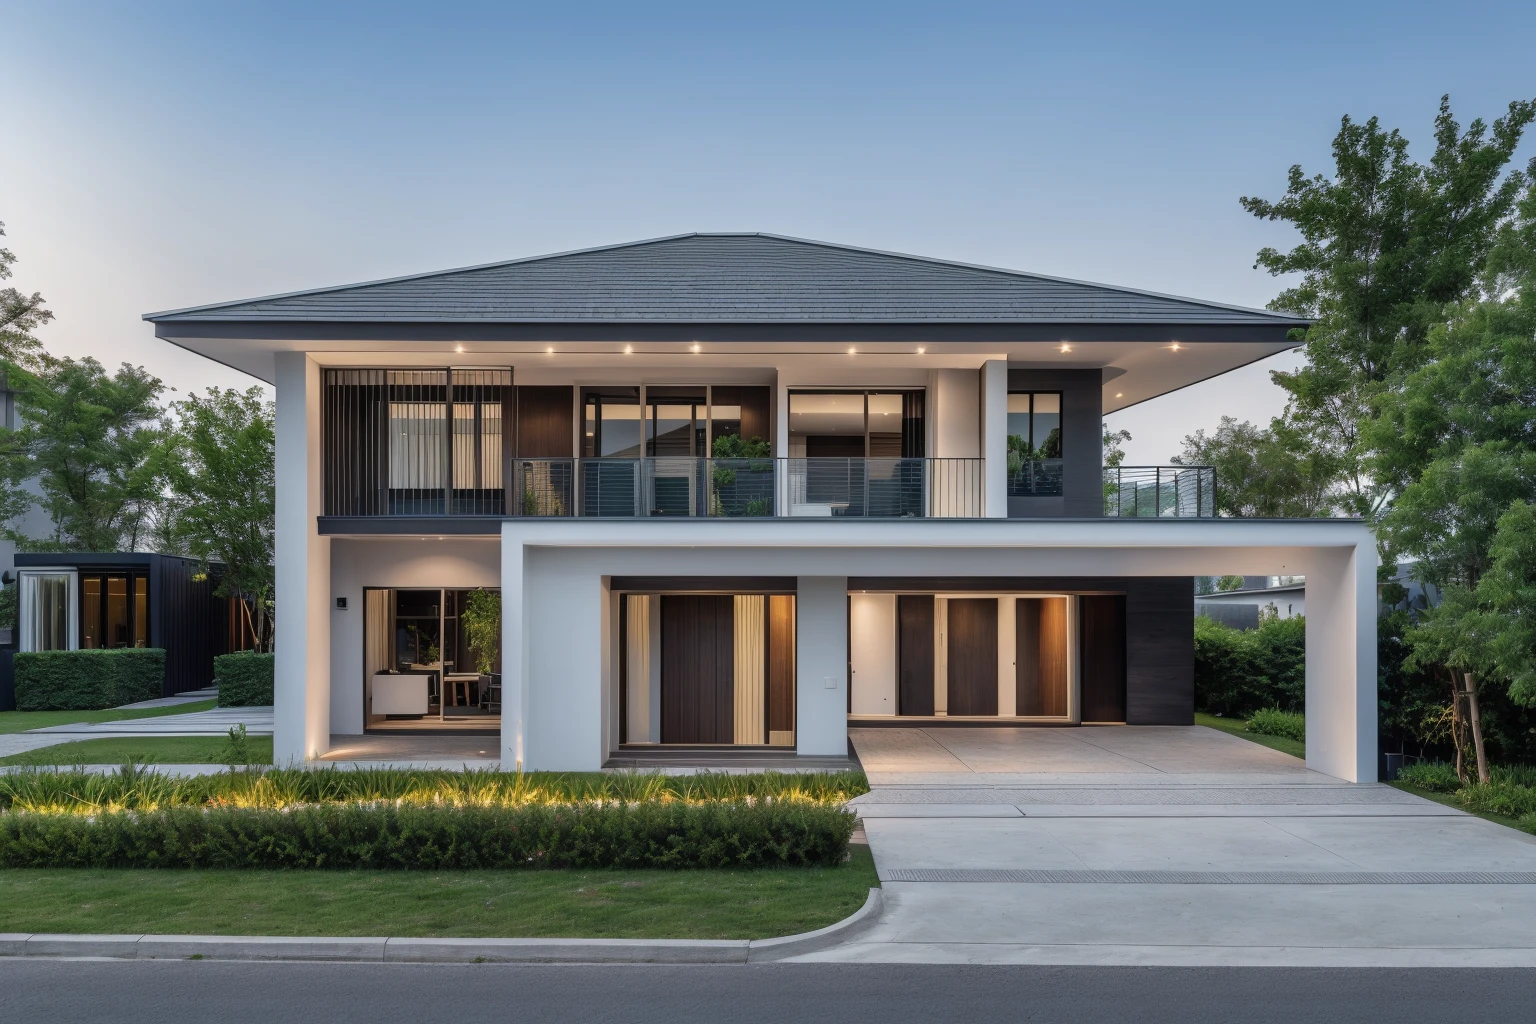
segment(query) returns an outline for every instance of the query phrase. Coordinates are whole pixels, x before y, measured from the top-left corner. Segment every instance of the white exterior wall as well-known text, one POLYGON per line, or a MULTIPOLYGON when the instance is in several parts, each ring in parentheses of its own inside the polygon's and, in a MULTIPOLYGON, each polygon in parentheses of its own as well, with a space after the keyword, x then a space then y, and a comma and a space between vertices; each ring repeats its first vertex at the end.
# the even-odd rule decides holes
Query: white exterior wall
POLYGON ((1308 765, 1351 782, 1376 778, 1374 538, 1363 523, 1147 520, 1014 522, 989 520, 846 523, 707 520, 622 522, 509 520, 503 525, 504 695, 510 707, 522 685, 527 718, 503 715, 505 761, 514 763, 513 751, 526 748, 525 769, 593 770, 610 752, 612 724, 603 710, 613 683, 604 637, 611 576, 797 576, 797 750, 808 755, 846 753, 847 662, 846 591, 848 576, 1189 576, 1231 572, 1306 574, 1313 611, 1308 628, 1308 765), (521 657, 523 682, 512 677, 521 657))
POLYGON ((276 475, 275 544, 275 682, 274 763, 296 763, 320 755, 330 748, 330 540, 319 535, 317 517, 321 511, 320 462, 320 368, 302 352, 286 352, 276 354, 275 394, 275 453, 276 475))
MULTIPOLYGON (((976 458, 981 456, 980 425, 980 380, 977 370, 941 369, 931 373, 928 386, 929 414, 933 419, 930 458, 976 458)), ((1006 427, 1006 410, 1003 421, 1006 427)))
POLYGON ((500 587, 501 574, 500 543, 490 538, 419 539, 415 538, 338 538, 331 541, 330 553, 330 707, 331 733, 354 736, 364 731, 363 664, 365 611, 363 593, 365 588, 471 589, 500 587), (335 608, 335 598, 347 598, 347 609, 335 608))

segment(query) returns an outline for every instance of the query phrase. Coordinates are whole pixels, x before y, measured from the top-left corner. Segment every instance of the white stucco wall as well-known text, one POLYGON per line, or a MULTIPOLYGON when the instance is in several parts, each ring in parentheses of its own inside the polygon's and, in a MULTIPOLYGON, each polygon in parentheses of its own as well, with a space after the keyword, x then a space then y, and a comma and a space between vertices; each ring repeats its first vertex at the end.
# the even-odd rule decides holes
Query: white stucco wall
POLYGON ((603 637, 610 576, 799 576, 797 748, 803 753, 843 753, 846 749, 846 588, 848 576, 1188 576, 1238 572, 1306 575, 1308 582, 1308 764, 1349 781, 1373 781, 1376 775, 1374 539, 1361 523, 1150 520, 994 520, 843 523, 804 521, 655 520, 631 522, 508 520, 503 526, 503 589, 508 631, 503 675, 508 701, 525 685, 526 723, 504 716, 504 751, 527 749, 526 769, 591 770, 601 765, 609 750, 611 722, 603 710, 611 671, 603 637), (523 657, 523 680, 512 680, 507 668, 523 657), (523 608, 521 628, 511 608, 523 608))

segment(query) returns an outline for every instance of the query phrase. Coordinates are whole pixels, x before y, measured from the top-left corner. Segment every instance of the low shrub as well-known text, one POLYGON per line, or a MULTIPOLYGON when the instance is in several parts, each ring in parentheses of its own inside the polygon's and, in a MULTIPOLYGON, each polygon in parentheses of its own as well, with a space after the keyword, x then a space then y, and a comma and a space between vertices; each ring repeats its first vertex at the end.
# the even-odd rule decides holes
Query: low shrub
POLYGON ((1201 615, 1194 620, 1196 710, 1229 717, 1247 715, 1266 707, 1297 713, 1304 708, 1305 674, 1305 620, 1299 616, 1288 619, 1266 618, 1256 630, 1238 630, 1201 615))
POLYGON ((1400 768, 1396 780, 1423 790, 1439 793, 1452 793, 1459 789, 1462 784, 1452 765, 1442 762, 1420 762, 1400 768))
POLYGON ((162 696, 165 673, 165 650, 152 648, 123 648, 86 650, 18 652, 14 657, 15 698, 17 710, 103 710, 162 696))
POLYGON ((1463 787, 1456 792, 1457 802, 1470 811, 1493 814, 1516 819, 1528 814, 1536 814, 1536 789, 1500 780, 1490 772, 1490 782, 1486 784, 1473 783, 1463 787))
POLYGON ((1305 743, 1305 722, 1304 715, 1280 710, 1276 708, 1265 708, 1252 713, 1245 726, 1245 732, 1281 737, 1305 743))
POLYGON ((274 705, 274 654, 245 651, 216 656, 214 660, 214 675, 218 690, 218 704, 224 707, 265 707, 274 705))
POLYGON ((152 811, 172 807, 228 807, 250 809, 276 809, 329 804, 476 807, 601 803, 736 803, 775 802, 837 806, 868 791, 867 777, 859 772, 777 773, 732 774, 709 772, 686 776, 633 772, 607 773, 524 773, 477 770, 459 771, 380 768, 250 769, 189 777, 173 777, 131 764, 108 774, 42 768, 0 775, 0 810, 89 815, 127 810, 152 811))
POLYGON ((784 802, 741 804, 662 803, 487 807, 319 805, 286 811, 175 807, 150 812, 120 811, 92 816, 28 813, 0 814, 0 868, 258 868, 455 870, 569 868, 749 868, 838 864, 844 860, 856 820, 852 812, 831 806, 784 802))

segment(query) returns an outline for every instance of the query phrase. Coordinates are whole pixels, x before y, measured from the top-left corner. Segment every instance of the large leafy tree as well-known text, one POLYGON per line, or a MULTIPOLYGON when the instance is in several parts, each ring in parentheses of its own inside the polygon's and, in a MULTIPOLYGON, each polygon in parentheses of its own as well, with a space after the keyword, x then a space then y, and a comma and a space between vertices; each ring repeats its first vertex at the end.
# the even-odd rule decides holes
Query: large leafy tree
POLYGON ((1338 461, 1328 449, 1310 447, 1303 433, 1278 418, 1268 429, 1224 415, 1218 428, 1208 435, 1203 429, 1185 437, 1182 454, 1172 460, 1175 464, 1213 466, 1217 475, 1216 506, 1219 514, 1243 517, 1300 518, 1330 515, 1335 503, 1334 483, 1338 461))
POLYGON ((1306 363, 1298 372, 1271 374, 1290 397, 1283 424, 1300 439, 1232 437, 1232 445, 1314 463, 1286 471, 1294 480, 1309 481, 1318 463, 1331 467, 1333 500, 1341 511, 1361 516, 1377 515, 1394 491, 1370 472, 1359 433, 1371 416, 1374 398, 1394 375, 1409 372, 1423 363, 1432 327, 1444 319, 1447 306, 1470 299, 1498 228, 1509 215, 1525 185, 1526 175, 1506 170, 1524 130, 1536 115, 1536 101, 1516 101, 1491 126, 1479 118, 1462 130, 1444 97, 1435 124, 1435 152, 1426 164, 1411 159, 1408 140, 1398 130, 1384 130, 1374 117, 1360 124, 1345 116, 1333 143, 1333 176, 1307 175, 1299 164, 1290 169, 1285 196, 1275 201, 1245 196, 1240 203, 1255 216, 1292 225, 1302 242, 1287 251, 1264 248, 1255 264, 1277 275, 1301 274, 1301 280, 1269 305, 1314 319, 1304 336, 1306 363))
POLYGON ((273 568, 275 499, 274 408, 258 387, 245 391, 212 389, 176 404, 177 422, 171 441, 173 456, 167 467, 175 502, 174 530, 194 556, 223 563, 224 570, 216 592, 221 596, 238 598, 244 603, 248 623, 261 649, 270 649, 274 572, 273 568))
MULTIPOLYGON (((40 342, 31 334, 35 329, 53 318, 41 295, 35 292, 28 295, 11 286, 0 288, 0 360, 13 363, 32 363, 41 351, 40 342)), ((0 282, 10 278, 16 258, 8 248, 0 246, 0 282)), ((0 237, 5 237, 4 225, 0 222, 0 237)))
POLYGON ((62 359, 42 354, 29 369, 12 362, 7 367, 11 387, 15 391, 22 425, 15 430, 0 430, 0 459, 6 479, 14 484, 35 477, 40 497, 36 500, 51 517, 55 529, 50 537, 34 538, 8 532, 21 545, 44 550, 107 551, 136 549, 162 496, 163 454, 162 412, 157 403, 164 385, 144 369, 124 364, 111 375, 94 358, 62 359))
POLYGON ((1483 297, 1447 307, 1445 321, 1428 329, 1420 365, 1399 367, 1372 397, 1373 414, 1362 431, 1362 449, 1369 453, 1368 472, 1398 494, 1381 518, 1380 533, 1390 549, 1415 556, 1417 576, 1441 589, 1442 599, 1405 638, 1412 650, 1409 664, 1443 669, 1453 694, 1453 729, 1469 728, 1482 780, 1487 778, 1477 692, 1489 680, 1500 684, 1519 703, 1536 704, 1536 689, 1522 662, 1519 617, 1528 595, 1523 554, 1531 549, 1529 504, 1536 501, 1536 185, 1529 186, 1515 216, 1502 225, 1481 277, 1483 297))

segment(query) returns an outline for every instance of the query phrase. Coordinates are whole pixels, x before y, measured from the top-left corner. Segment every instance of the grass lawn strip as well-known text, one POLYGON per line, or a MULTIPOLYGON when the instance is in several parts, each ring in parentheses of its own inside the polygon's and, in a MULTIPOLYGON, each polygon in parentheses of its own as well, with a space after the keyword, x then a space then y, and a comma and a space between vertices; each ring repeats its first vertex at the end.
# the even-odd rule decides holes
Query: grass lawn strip
POLYGON ((1195 716, 1195 724, 1212 728, 1305 760, 1305 743, 1288 738, 1246 731, 1246 719, 1219 717, 1213 715, 1197 712, 1195 716))
POLYGON ((217 704, 216 700, 209 700, 163 707, 131 709, 111 709, 94 711, 0 711, 0 734, 10 734, 54 726, 140 719, 213 710, 217 704))
POLYGON ((1456 809, 1494 823, 1505 826, 1525 834, 1536 834, 1536 831, 1523 827, 1515 818, 1471 809, 1461 804, 1457 799, 1455 794, 1445 794, 1419 788, 1401 781, 1391 781, 1389 785, 1406 792, 1456 809))
POLYGON ((800 933, 833 924, 858 910, 878 882, 868 846, 853 845, 849 862, 838 867, 749 870, 450 872, 379 871, 17 870, 0 872, 0 932, 318 936, 753 939, 800 933))
MULTIPOLYGON (((0 766, 60 766, 138 763, 143 764, 201 764, 218 763, 228 746, 228 738, 213 736, 180 736, 122 737, 112 736, 60 743, 0 758, 0 766)), ((249 737, 247 741, 251 763, 265 765, 273 762, 272 737, 249 737)))

